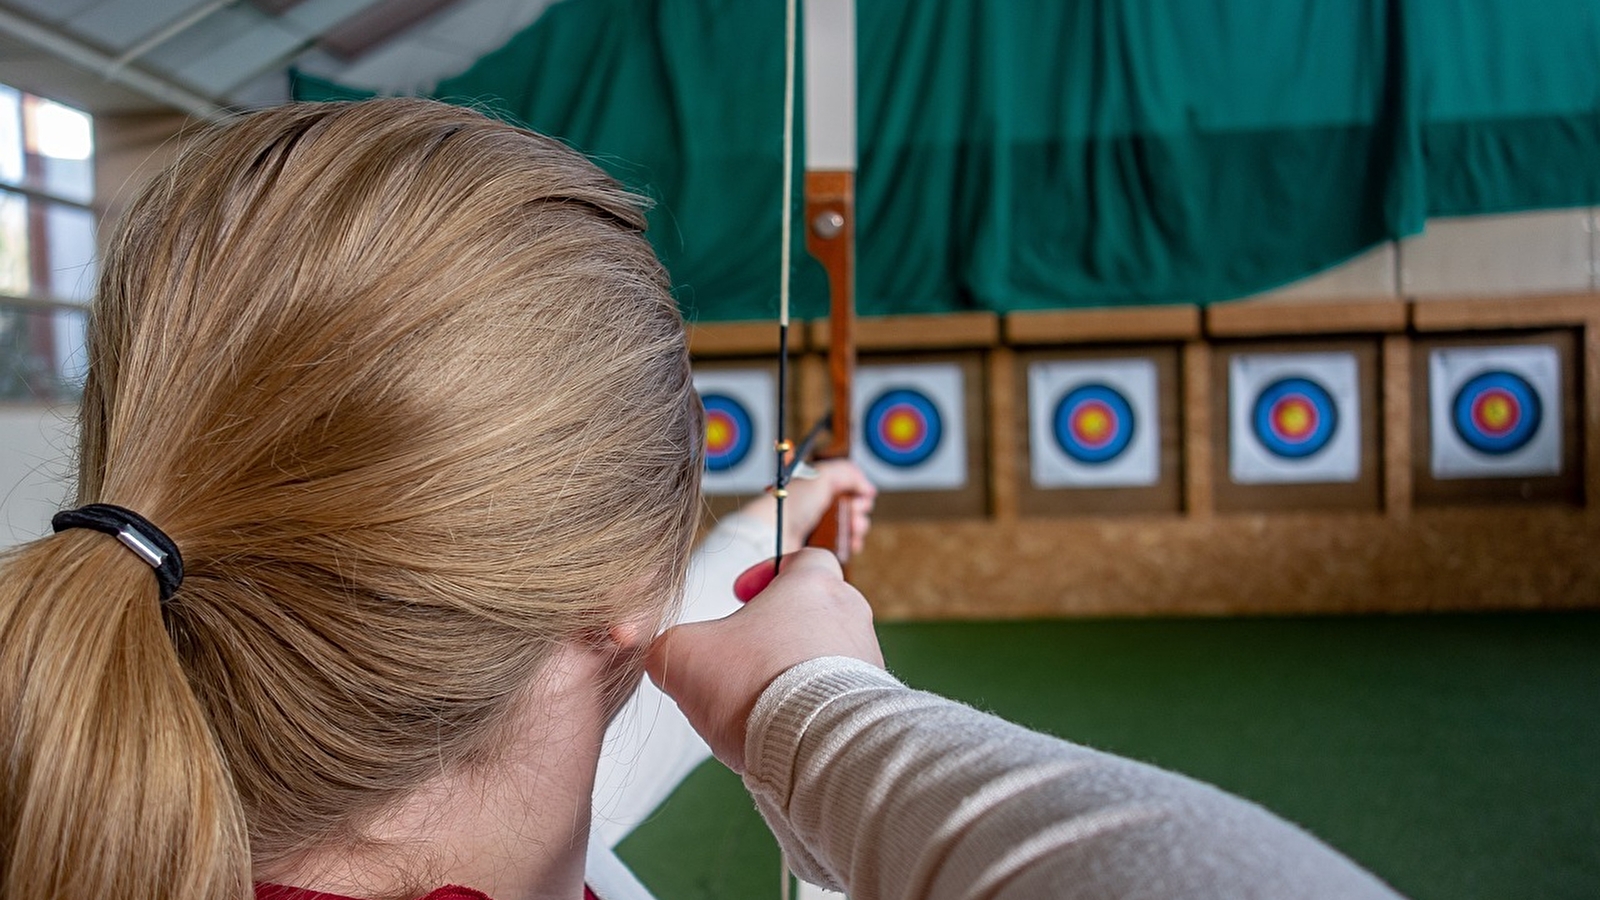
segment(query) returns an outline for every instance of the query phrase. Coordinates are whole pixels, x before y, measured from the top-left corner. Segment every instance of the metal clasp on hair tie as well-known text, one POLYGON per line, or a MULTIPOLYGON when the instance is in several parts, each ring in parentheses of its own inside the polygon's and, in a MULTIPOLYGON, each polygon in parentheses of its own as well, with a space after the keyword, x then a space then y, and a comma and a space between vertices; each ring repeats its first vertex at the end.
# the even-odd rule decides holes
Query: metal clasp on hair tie
POLYGON ((177 546, 162 530, 140 515, 123 507, 110 504, 90 504, 76 509, 59 512, 51 520, 53 531, 59 532, 73 528, 85 528, 114 536, 154 570, 160 589, 160 599, 164 603, 171 599, 183 580, 183 562, 177 546))

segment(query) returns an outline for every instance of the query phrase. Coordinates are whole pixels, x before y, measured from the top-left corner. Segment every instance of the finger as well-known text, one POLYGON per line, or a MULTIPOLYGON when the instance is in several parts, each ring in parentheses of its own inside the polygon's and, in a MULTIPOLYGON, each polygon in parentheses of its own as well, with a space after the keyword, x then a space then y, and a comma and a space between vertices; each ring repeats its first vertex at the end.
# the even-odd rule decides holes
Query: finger
POLYGON ((854 512, 852 517, 851 544, 852 554, 858 554, 863 551, 866 537, 871 527, 871 517, 858 507, 854 512))
POLYGON ((876 495, 877 489, 857 465, 846 458, 822 462, 818 464, 819 471, 827 480, 832 494, 847 494, 869 498, 876 495))
MULTIPOLYGON (((842 569, 837 558, 830 552, 813 548, 808 548, 783 555, 779 569, 784 576, 790 573, 820 572, 842 579, 842 569)), ((769 586, 778 574, 771 560, 765 560, 748 568, 736 578, 734 585, 735 596, 742 602, 748 603, 769 586)))
POLYGON ((870 527, 871 517, 874 506, 874 498, 868 497, 858 497, 853 500, 851 510, 854 524, 863 528, 870 527))
POLYGON ((736 598, 741 602, 747 603, 768 586, 776 575, 774 563, 770 560, 765 560, 747 569, 736 578, 733 589, 736 598))
POLYGON ((877 490, 874 485, 870 492, 858 494, 856 498, 856 504, 858 509, 863 512, 870 515, 875 507, 875 502, 877 490))

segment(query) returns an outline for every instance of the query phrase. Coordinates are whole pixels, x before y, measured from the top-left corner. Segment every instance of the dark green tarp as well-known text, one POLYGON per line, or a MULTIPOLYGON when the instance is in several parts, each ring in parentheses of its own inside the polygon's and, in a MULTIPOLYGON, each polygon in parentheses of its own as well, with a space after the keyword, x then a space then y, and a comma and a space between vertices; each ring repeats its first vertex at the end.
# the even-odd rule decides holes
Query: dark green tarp
MULTIPOLYGON (((859 0, 859 311, 880 314, 1217 301, 1256 292, 1329 267, 1381 241, 1419 232, 1426 217, 1600 204, 1600 1, 1572 0, 859 0)), ((439 85, 437 97, 487 106, 571 142, 657 201, 651 232, 691 314, 705 320, 769 316, 776 298, 783 22, 778 0, 566 0, 464 73, 439 85)), ((802 315, 823 309, 821 275, 803 263, 796 286, 802 315)), ((301 76, 294 87, 302 100, 349 95, 343 88, 301 76)))

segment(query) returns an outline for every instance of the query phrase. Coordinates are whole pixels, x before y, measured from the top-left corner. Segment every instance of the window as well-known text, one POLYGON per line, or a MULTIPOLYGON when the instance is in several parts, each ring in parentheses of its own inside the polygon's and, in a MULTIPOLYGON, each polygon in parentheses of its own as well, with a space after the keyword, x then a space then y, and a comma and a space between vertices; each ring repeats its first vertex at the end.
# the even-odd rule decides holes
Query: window
POLYGON ((77 398, 86 369, 84 346, 85 307, 94 283, 96 250, 93 175, 94 168, 92 119, 83 112, 0 84, 0 403, 70 403, 77 398))

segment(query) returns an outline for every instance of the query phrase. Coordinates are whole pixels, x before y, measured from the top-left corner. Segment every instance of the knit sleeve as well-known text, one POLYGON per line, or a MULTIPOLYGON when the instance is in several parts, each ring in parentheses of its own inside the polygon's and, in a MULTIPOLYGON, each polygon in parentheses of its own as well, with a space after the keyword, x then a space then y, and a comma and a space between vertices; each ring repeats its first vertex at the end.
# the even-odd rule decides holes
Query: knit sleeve
POLYGON ((1253 804, 1182 776, 1039 734, 937 696, 908 689, 886 673, 864 663, 836 658, 807 662, 784 673, 762 694, 749 720, 745 782, 799 875, 862 900, 897 898, 1173 898, 1394 900, 1392 889, 1315 838, 1253 804))

